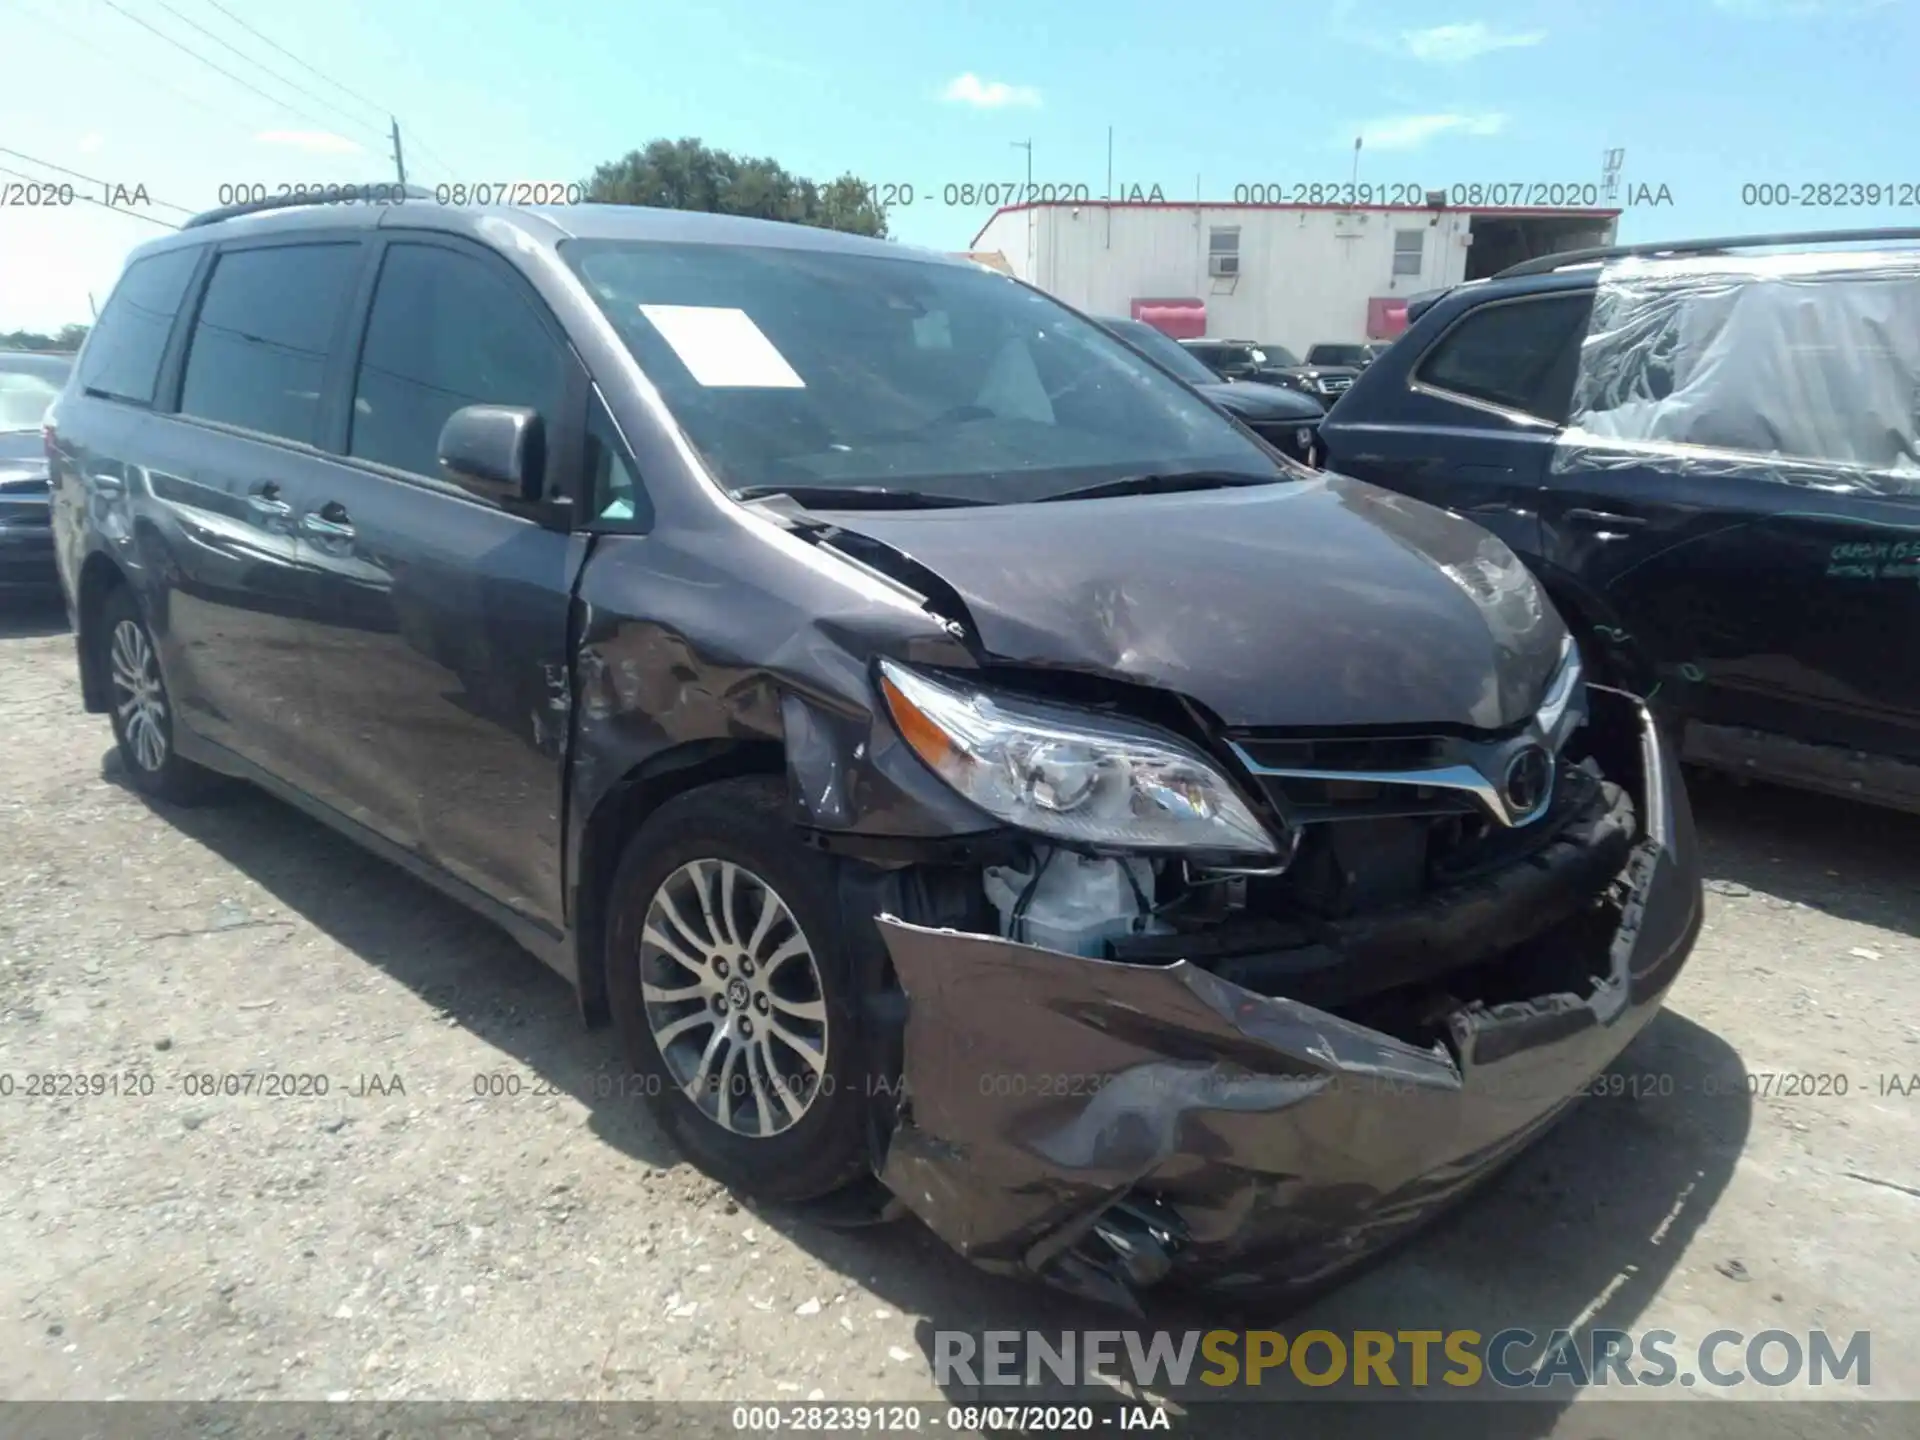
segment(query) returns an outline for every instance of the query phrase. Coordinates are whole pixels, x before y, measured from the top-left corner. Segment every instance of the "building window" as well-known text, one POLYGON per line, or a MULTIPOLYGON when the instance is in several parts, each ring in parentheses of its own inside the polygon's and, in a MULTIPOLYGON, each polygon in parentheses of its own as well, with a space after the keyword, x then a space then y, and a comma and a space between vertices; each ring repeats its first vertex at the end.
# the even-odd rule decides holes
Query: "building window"
POLYGON ((1240 228, 1235 227, 1211 227, 1209 234, 1209 274, 1218 277, 1230 277, 1238 275, 1240 268, 1240 254, 1239 250, 1240 228))
POLYGON ((1394 236, 1393 276, 1419 276, 1422 272, 1426 229, 1399 229, 1394 236))

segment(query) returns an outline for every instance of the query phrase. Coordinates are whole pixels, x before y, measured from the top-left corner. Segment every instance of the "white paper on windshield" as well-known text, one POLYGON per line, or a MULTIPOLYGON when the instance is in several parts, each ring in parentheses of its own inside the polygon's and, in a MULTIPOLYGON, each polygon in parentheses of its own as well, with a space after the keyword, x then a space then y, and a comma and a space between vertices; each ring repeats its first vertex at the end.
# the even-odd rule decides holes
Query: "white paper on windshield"
POLYGON ((743 309, 722 307, 641 304, 638 310, 660 333, 701 386, 712 388, 805 388, 804 381, 743 309))

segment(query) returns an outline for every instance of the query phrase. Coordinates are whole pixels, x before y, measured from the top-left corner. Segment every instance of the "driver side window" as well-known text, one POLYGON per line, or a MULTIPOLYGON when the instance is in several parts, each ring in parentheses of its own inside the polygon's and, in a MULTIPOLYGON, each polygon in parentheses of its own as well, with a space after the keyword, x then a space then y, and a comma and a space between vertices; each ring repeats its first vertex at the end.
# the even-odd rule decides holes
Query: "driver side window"
POLYGON ((441 429, 454 411, 474 403, 531 407, 552 427, 560 414, 566 375, 564 354, 517 285, 478 259, 441 246, 401 243, 389 247, 382 264, 356 377, 349 454, 400 470, 438 479, 438 442, 441 429))

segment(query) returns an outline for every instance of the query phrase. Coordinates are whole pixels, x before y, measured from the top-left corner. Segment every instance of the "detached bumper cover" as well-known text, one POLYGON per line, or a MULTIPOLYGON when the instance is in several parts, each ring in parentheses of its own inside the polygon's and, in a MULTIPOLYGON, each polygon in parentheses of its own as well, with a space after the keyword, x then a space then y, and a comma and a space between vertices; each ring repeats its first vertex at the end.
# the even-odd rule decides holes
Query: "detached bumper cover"
POLYGON ((1593 942, 1587 994, 1555 993, 1521 1003, 1467 1006, 1445 1017, 1452 1047, 1424 1050, 1298 1002, 1261 996, 1183 961, 1162 968, 1084 959, 990 937, 919 928, 883 915, 880 924, 908 1000, 902 1113, 880 1172, 885 1185, 960 1253, 993 1270, 1034 1273, 1084 1293, 1131 1305, 1135 1288, 1177 1270, 1199 1284, 1312 1287, 1428 1219, 1538 1136, 1654 1016, 1698 933, 1702 906, 1692 821, 1677 771, 1645 709, 1627 695, 1594 689, 1623 740, 1610 777, 1632 790, 1643 825, 1622 877, 1627 895, 1612 942, 1593 942))

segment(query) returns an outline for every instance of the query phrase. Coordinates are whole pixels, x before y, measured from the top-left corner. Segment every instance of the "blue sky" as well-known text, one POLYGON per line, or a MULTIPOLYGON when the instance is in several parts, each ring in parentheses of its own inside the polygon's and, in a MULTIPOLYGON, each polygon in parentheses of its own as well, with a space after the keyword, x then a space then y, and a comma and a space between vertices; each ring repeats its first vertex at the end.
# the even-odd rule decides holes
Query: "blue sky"
MULTIPOLYGON (((191 209, 215 205, 222 182, 320 183, 392 178, 384 133, 388 110, 400 116, 412 177, 423 182, 582 178, 595 164, 659 137, 693 136, 824 180, 849 169, 873 184, 913 184, 917 201, 889 215, 898 239, 945 249, 964 248, 992 211, 941 203, 944 184, 1025 179, 1030 138, 1035 181, 1106 187, 1108 126, 1120 184, 1230 200, 1237 184, 1347 180, 1360 133, 1362 181, 1423 184, 1598 181, 1606 149, 1624 148, 1626 186, 1666 186, 1673 203, 1626 212, 1623 240, 1845 225, 1920 225, 1920 208, 1758 209, 1741 203, 1743 183, 1861 182, 1920 189, 1917 0, 1467 0, 1441 6, 1373 0, 1206 6, 1159 0, 1031 0, 1027 3, 711 0, 687 6, 608 0, 467 0, 6 0, 0 11, 7 63, 0 185, 63 177, 21 154, 191 209)), ((133 217, 78 203, 60 211, 0 208, 0 331, 87 319, 87 293, 103 298, 128 248, 160 230, 133 217)), ((156 203, 143 214, 181 219, 156 203)))

